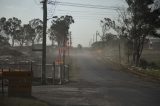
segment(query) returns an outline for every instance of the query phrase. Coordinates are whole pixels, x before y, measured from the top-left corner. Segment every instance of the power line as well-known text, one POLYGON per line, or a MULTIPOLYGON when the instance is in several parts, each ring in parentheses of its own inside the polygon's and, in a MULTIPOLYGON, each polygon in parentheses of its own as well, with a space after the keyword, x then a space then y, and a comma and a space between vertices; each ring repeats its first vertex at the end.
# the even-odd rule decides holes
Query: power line
POLYGON ((121 7, 109 6, 98 5, 86 4, 75 3, 65 2, 59 2, 49 1, 48 4, 57 5, 69 6, 78 7, 88 8, 99 9, 104 9, 117 10, 118 8, 122 8, 121 7))
POLYGON ((89 11, 76 11, 62 10, 57 10, 57 11, 65 13, 69 13, 78 14, 90 14, 94 15, 92 14, 97 15, 102 15, 113 14, 117 14, 117 12, 101 12, 95 11, 97 12, 93 11, 95 12, 91 11, 93 12, 89 11))
MULTIPOLYGON (((50 16, 51 17, 53 17, 54 13, 55 13, 56 7, 58 5, 52 5, 52 10, 50 16), (53 10, 53 8, 54 8, 54 9, 53 10)), ((57 0, 53 1, 56 2, 57 2, 57 0)))
POLYGON ((89 16, 93 17, 98 16, 112 16, 116 15, 111 13, 101 14, 89 14, 77 13, 73 13, 75 14, 71 13, 60 12, 56 14, 68 14, 69 16, 69 14, 73 16, 77 15, 80 16, 89 16))
MULTIPOLYGON (((58 9, 58 11, 62 11, 75 12, 91 12, 95 13, 95 11, 80 11, 72 10, 68 10, 58 9)), ((105 11, 97 11, 100 12, 104 12, 102 13, 107 12, 105 11)), ((108 12, 110 12, 110 11, 106 11, 108 12)), ((111 13, 112 13, 113 12, 111 12, 111 13)))

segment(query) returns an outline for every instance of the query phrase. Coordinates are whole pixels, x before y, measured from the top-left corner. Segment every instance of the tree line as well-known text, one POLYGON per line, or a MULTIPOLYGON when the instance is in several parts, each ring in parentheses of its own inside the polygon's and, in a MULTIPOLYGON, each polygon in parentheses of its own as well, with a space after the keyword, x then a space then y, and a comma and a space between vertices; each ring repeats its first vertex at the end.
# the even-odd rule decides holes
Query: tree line
MULTIPOLYGON (((42 38, 43 30, 43 22, 41 19, 37 18, 30 20, 27 24, 23 24, 22 26, 22 21, 19 19, 15 17, 7 19, 8 18, 2 17, 0 19, 0 45, 3 46, 7 45, 12 47, 16 45, 20 46, 31 45, 36 44, 34 43, 39 43, 41 42, 43 37, 42 38)), ((57 45, 64 45, 66 42, 68 38, 69 32, 70 24, 74 23, 72 16, 70 16, 66 15, 66 16, 57 17, 51 21, 51 25, 47 32, 49 38, 52 42, 52 46, 53 45, 55 41, 59 44, 57 45)))

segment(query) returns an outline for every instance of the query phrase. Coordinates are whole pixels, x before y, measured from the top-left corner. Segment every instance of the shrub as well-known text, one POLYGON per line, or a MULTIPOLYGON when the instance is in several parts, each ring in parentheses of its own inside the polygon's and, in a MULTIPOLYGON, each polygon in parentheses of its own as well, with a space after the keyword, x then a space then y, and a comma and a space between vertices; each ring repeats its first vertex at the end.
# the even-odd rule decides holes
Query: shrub
POLYGON ((144 69, 148 68, 152 69, 150 68, 154 69, 158 69, 160 67, 154 62, 149 62, 144 59, 141 59, 140 61, 140 65, 138 65, 144 69))
POLYGON ((146 69, 148 67, 149 63, 144 59, 140 59, 140 67, 143 67, 141 68, 146 69))
POLYGON ((149 67, 155 69, 159 68, 157 64, 155 62, 151 62, 149 65, 149 67))

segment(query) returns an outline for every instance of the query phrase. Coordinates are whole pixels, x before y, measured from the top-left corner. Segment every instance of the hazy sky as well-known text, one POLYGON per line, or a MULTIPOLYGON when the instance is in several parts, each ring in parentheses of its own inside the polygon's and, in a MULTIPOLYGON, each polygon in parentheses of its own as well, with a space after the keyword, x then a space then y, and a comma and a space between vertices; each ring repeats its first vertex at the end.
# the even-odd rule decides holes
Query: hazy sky
MULTIPOLYGON (((73 46, 77 46, 77 44, 81 44, 84 46, 89 46, 89 42, 92 38, 93 40, 93 34, 95 34, 97 30, 100 31, 101 31, 100 24, 100 20, 101 20, 105 17, 110 17, 108 18, 116 19, 117 17, 118 16, 116 11, 111 8, 114 7, 122 7, 126 5, 124 1, 125 0, 57 0, 55 1, 63 2, 78 3, 82 4, 99 5, 108 7, 108 9, 87 8, 74 7, 61 5, 52 5, 48 4, 48 18, 55 16, 70 15, 74 17, 75 23, 72 25, 71 26, 70 30, 72 33, 73 46)), ((5 17, 7 18, 16 17, 22 20, 22 24, 25 24, 29 22, 29 20, 33 19, 34 18, 38 18, 42 19, 43 12, 42 11, 42 4, 40 4, 40 1, 42 0, 0 0, 0 17, 5 17)), ((48 23, 48 27, 50 23, 50 21, 49 20, 48 23)), ((47 43, 49 44, 49 40, 47 43)))

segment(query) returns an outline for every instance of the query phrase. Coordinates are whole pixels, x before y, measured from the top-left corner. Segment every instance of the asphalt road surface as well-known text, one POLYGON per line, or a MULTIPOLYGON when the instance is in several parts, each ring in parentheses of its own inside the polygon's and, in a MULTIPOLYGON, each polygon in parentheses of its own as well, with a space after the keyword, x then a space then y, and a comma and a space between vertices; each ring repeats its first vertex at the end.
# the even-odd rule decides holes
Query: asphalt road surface
POLYGON ((60 85, 40 86, 33 87, 33 96, 50 104, 50 105, 57 106, 160 106, 160 84, 154 82, 150 82, 130 73, 126 72, 121 69, 117 69, 115 65, 114 68, 112 65, 106 62, 102 61, 99 57, 95 55, 91 52, 87 50, 78 50, 78 51, 71 53, 74 59, 73 63, 77 65, 76 76, 76 80, 68 84, 64 85, 60 85))

